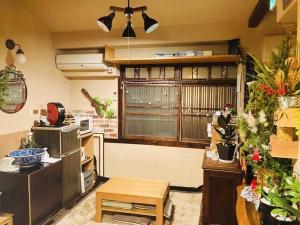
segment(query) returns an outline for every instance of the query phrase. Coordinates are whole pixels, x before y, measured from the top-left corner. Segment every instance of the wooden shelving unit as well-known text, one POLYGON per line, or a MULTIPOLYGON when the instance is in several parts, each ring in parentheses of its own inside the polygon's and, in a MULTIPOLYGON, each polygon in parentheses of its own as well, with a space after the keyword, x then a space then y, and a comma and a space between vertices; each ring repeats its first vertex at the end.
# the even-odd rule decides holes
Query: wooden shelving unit
POLYGON ((113 48, 107 47, 105 49, 105 61, 112 64, 121 65, 133 65, 154 64, 175 64, 177 63, 182 64, 203 63, 228 63, 232 62, 233 63, 239 61, 239 56, 237 55, 220 55, 198 56, 193 56, 173 57, 169 57, 137 58, 116 58, 115 55, 115 51, 113 48))
MULTIPOLYGON (((81 147, 85 148, 84 149, 85 159, 81 161, 81 166, 82 172, 87 171, 93 171, 93 174, 90 176, 93 176, 93 184, 95 181, 95 176, 94 169, 95 171, 94 160, 94 140, 93 133, 91 132, 89 133, 87 133, 80 136, 81 140, 81 147)), ((89 188, 84 190, 84 193, 88 191, 92 186, 89 188)))
POLYGON ((123 209, 110 207, 104 206, 102 206, 102 210, 104 211, 115 212, 126 213, 142 215, 151 216, 156 216, 156 212, 155 210, 139 209, 123 209))
POLYGON ((291 0, 288 2, 286 7, 284 8, 283 4, 283 0, 277 0, 277 23, 296 23, 297 21, 297 0, 291 0))
POLYGON ((272 157, 287 158, 297 159, 298 157, 298 141, 283 141, 279 139, 276 135, 272 135, 270 138, 270 145, 272 146, 271 151, 271 155, 272 157))
POLYGON ((167 57, 147 58, 137 58, 119 59, 115 59, 111 58, 107 59, 105 61, 113 64, 124 65, 132 65, 153 64, 164 64, 185 63, 197 63, 222 62, 235 62, 239 60, 239 57, 236 55, 213 55, 209 56, 196 56, 176 57, 167 57))
MULTIPOLYGON (((273 135, 270 138, 271 152, 271 156, 275 157, 284 158, 288 158, 297 159, 298 155, 299 141, 286 141, 280 140, 279 136, 273 135)), ((289 108, 283 111, 278 109, 275 113, 275 120, 277 117, 277 121, 274 123, 279 127, 295 127, 295 115, 300 109, 298 108, 289 108)))
POLYGON ((82 170, 94 170, 94 145, 93 138, 93 134, 92 132, 90 133, 86 133, 88 134, 81 135, 81 147, 84 147, 85 158, 82 162, 81 160, 82 170))

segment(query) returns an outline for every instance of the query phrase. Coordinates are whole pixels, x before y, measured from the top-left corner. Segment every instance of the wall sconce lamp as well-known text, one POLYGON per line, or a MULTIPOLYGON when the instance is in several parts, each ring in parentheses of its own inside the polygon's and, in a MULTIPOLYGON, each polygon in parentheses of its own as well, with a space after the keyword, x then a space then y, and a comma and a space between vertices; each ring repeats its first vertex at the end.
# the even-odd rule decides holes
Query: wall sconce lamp
POLYGON ((5 44, 6 44, 7 49, 11 50, 15 49, 16 45, 18 48, 16 52, 16 61, 21 64, 24 64, 26 62, 26 58, 24 54, 24 52, 21 48, 20 44, 15 43, 15 41, 11 39, 7 39, 5 44))
POLYGON ((144 21, 144 29, 146 33, 149 33, 155 30, 159 25, 159 23, 155 20, 151 18, 145 13, 143 12, 147 10, 147 8, 148 7, 144 6, 133 8, 130 5, 130 0, 128 0, 128 4, 127 7, 123 8, 114 6, 111 6, 110 9, 112 12, 107 16, 102 17, 100 18, 96 21, 99 27, 106 32, 110 31, 112 27, 112 22, 115 16, 115 12, 123 12, 125 16, 126 18, 127 16, 127 25, 122 35, 122 37, 127 38, 134 38, 137 36, 136 35, 132 27, 131 18, 132 17, 134 12, 138 12, 141 11, 142 13, 142 17, 144 21))

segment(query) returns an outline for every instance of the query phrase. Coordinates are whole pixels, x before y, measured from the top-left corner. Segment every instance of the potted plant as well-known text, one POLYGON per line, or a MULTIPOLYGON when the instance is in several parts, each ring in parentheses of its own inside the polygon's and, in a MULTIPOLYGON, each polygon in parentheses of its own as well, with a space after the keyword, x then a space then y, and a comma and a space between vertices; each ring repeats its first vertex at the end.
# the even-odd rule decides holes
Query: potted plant
POLYGON ((265 215, 265 218, 269 218, 269 223, 265 224, 276 225, 293 225, 300 224, 296 221, 300 219, 300 211, 298 208, 300 201, 300 181, 293 177, 288 177, 282 182, 284 183, 282 187, 277 187, 275 186, 267 193, 266 198, 271 203, 272 209, 270 213, 271 216, 265 215))
POLYGON ((235 129, 233 125, 230 125, 231 118, 231 114, 227 114, 226 118, 222 115, 219 116, 217 120, 218 126, 221 128, 215 128, 215 129, 220 136, 221 138, 220 143, 216 144, 219 156, 220 161, 228 162, 232 162, 233 160, 233 156, 235 151, 236 145, 235 138, 236 134, 234 132, 235 129))

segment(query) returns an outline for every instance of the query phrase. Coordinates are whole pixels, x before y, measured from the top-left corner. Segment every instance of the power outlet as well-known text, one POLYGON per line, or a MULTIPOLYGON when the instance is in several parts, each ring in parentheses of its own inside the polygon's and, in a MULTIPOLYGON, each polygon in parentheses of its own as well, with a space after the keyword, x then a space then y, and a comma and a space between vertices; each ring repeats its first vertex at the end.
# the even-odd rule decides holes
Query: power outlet
POLYGON ((107 69, 108 73, 113 73, 113 69, 112 66, 108 66, 108 71, 107 69))
POLYGON ((117 92, 113 92, 113 101, 117 101, 118 95, 117 97, 117 92))
POLYGON ((39 110, 37 109, 30 109, 29 112, 29 117, 32 119, 36 117, 34 116, 37 116, 39 112, 39 110))

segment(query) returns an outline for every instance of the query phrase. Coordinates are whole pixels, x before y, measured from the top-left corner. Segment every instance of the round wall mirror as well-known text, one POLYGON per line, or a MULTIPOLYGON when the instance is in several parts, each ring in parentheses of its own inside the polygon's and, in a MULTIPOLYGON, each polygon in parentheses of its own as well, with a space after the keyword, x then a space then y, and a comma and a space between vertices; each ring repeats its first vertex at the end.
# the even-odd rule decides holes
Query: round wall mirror
POLYGON ((3 97, 4 103, 2 106, 1 110, 7 113, 15 113, 21 110, 25 104, 27 99, 27 87, 25 81, 24 76, 21 71, 16 71, 16 70, 15 66, 9 66, 4 70, 0 71, 0 77, 5 76, 6 76, 6 80, 7 86, 6 94, 3 97))

